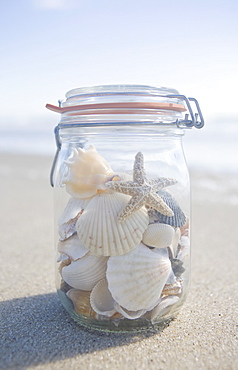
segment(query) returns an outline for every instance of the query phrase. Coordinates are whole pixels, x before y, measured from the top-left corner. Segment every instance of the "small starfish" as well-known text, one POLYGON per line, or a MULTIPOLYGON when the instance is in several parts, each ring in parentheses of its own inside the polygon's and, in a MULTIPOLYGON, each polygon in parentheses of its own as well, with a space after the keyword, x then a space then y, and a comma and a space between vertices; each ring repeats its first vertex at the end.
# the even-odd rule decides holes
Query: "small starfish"
POLYGON ((125 208, 119 213, 118 219, 120 222, 123 221, 133 213, 145 205, 153 208, 162 214, 171 217, 174 215, 171 209, 161 198, 156 192, 165 187, 177 183, 177 180, 170 178, 164 178, 148 179, 145 172, 144 167, 144 158, 142 153, 138 152, 135 157, 133 172, 133 181, 109 181, 105 184, 107 188, 124 194, 131 195, 132 197, 125 208))

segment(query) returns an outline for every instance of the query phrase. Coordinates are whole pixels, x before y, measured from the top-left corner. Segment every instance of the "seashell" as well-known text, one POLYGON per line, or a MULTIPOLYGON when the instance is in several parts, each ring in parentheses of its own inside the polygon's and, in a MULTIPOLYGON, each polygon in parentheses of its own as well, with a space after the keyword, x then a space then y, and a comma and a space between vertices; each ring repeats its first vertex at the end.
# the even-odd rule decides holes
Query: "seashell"
POLYGON ((104 158, 98 153, 93 145, 91 145, 88 150, 85 150, 80 148, 74 149, 73 154, 65 163, 69 168, 69 172, 64 182, 66 185, 66 189, 68 193, 74 197, 81 198, 89 198, 97 194, 99 189, 105 190, 106 188, 104 185, 106 181, 113 180, 114 174, 111 168, 104 158))
POLYGON ((157 192, 158 194, 162 199, 169 207, 173 212, 174 216, 171 217, 164 215, 157 211, 155 211, 159 221, 166 224, 170 225, 174 227, 179 227, 183 226, 186 222, 186 217, 179 205, 175 199, 169 192, 164 190, 161 190, 157 192))
POLYGON ((68 202, 63 212, 58 221, 58 224, 59 226, 64 224, 73 219, 83 210, 84 206, 84 200, 79 199, 72 197, 71 197, 68 202))
POLYGON ((171 258, 175 258, 176 254, 177 256, 177 251, 181 234, 180 228, 176 228, 174 233, 171 245, 169 247, 170 252, 171 256, 171 258))
POLYGON ((131 320, 139 318, 145 314, 147 310, 145 310, 131 311, 124 308, 117 303, 116 302, 115 307, 116 311, 121 314, 122 314, 123 317, 131 320))
POLYGON ((170 306, 174 305, 175 304, 179 301, 179 297, 177 296, 167 296, 162 299, 156 307, 152 310, 151 315, 151 320, 152 324, 155 324, 158 318, 167 314, 168 314, 171 308, 170 306))
POLYGON ((102 193, 92 198, 86 207, 82 215, 77 222, 76 226, 78 237, 91 252, 96 255, 111 256, 115 256, 124 254, 135 248, 139 243, 148 224, 148 215, 144 206, 135 212, 127 219, 124 222, 120 223, 117 218, 118 214, 125 206, 130 198, 130 196, 119 193, 114 192, 110 193, 102 193))
POLYGON ((109 289, 115 301, 121 306, 127 310, 131 311, 146 310, 150 310, 158 303, 163 288, 171 272, 171 264, 168 256, 167 249, 156 249, 156 253, 145 246, 144 244, 140 243, 135 249, 125 255, 114 257, 110 257, 108 261, 108 266, 106 274, 109 289))
POLYGON ((59 269, 60 274, 62 273, 62 269, 70 264, 70 260, 68 256, 62 255, 61 258, 63 259, 60 259, 56 262, 60 262, 59 269))
POLYGON ((157 223, 153 224, 149 224, 143 235, 142 242, 147 245, 153 247, 160 248, 164 248, 169 246, 172 242, 174 234, 174 229, 169 225, 160 223, 157 223))
POLYGON ((67 295, 71 300, 73 303, 75 312, 80 315, 83 315, 89 318, 95 318, 96 314, 96 313, 92 308, 90 304, 90 296, 91 292, 90 291, 86 291, 75 289, 70 289, 67 293, 67 295))
POLYGON ((83 257, 75 261, 72 261, 70 265, 63 267, 62 272, 62 276, 63 280, 73 288, 83 290, 92 290, 95 285, 102 279, 105 277, 106 273, 107 262, 108 258, 104 257, 100 257, 88 254, 83 257))
POLYGON ((182 261, 183 261, 188 258, 190 250, 190 244, 189 237, 184 235, 180 237, 180 248, 176 257, 178 259, 182 261))
POLYGON ((188 218, 187 218, 186 222, 181 228, 180 226, 181 236, 186 235, 184 236, 189 236, 189 231, 190 223, 188 218))
POLYGON ((82 242, 79 239, 76 233, 74 235, 67 239, 58 243, 58 251, 63 254, 64 254, 69 257, 71 261, 74 261, 86 255, 89 251, 90 250, 86 249, 82 242))
POLYGON ((175 259, 171 259, 171 263, 173 272, 176 277, 179 277, 185 272, 185 268, 183 266, 183 261, 179 260, 181 259, 173 258, 175 259))
POLYGON ((108 284, 106 278, 102 279, 102 281, 101 279, 93 289, 90 296, 90 300, 91 306, 95 312, 101 315, 107 316, 109 317, 113 316, 116 312, 115 308, 114 307, 115 302, 111 295, 110 291, 108 289, 108 284))
POLYGON ((169 276, 165 284, 172 285, 176 282, 176 277, 171 267, 171 271, 169 276))
POLYGON ((177 281, 172 284, 166 284, 163 289, 162 294, 163 295, 167 296, 168 295, 176 295, 181 294, 182 290, 181 282, 177 281))
POLYGON ((76 231, 75 226, 78 219, 82 213, 83 211, 83 206, 85 202, 81 200, 74 198, 70 198, 66 207, 64 211, 60 217, 58 221, 58 231, 60 238, 61 242, 62 241, 72 236, 76 231))

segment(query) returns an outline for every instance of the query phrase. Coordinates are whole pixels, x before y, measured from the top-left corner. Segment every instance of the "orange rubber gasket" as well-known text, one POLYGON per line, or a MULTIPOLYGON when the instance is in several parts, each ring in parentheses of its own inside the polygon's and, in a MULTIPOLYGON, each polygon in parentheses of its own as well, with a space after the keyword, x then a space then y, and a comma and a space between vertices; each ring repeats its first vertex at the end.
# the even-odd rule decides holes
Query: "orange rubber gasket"
POLYGON ((183 112, 187 110, 183 105, 172 103, 163 103, 141 102, 126 102, 122 103, 105 103, 93 104, 77 105, 64 107, 60 107, 49 104, 45 105, 47 109, 60 113, 65 113, 75 111, 77 111, 77 115, 94 114, 140 114, 145 113, 145 110, 170 110, 179 112, 183 112), (86 111, 92 111, 90 112, 85 112, 86 111), (78 112, 82 110, 83 112, 78 112))

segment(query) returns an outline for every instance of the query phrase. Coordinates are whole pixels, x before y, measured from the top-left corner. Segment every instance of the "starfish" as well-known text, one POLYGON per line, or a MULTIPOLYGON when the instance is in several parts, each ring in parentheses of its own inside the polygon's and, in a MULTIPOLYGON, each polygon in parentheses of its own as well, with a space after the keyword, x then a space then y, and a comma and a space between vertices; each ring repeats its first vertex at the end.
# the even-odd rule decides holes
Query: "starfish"
POLYGON ((164 215, 171 217, 174 215, 171 209, 162 199, 156 192, 165 187, 177 183, 177 180, 170 178, 163 178, 148 179, 145 172, 144 165, 144 158, 142 153, 138 152, 135 157, 133 172, 133 181, 109 181, 105 184, 107 188, 123 194, 131 195, 132 197, 124 209, 119 213, 118 219, 121 223, 123 221, 133 213, 145 205, 151 207, 159 212, 164 215))

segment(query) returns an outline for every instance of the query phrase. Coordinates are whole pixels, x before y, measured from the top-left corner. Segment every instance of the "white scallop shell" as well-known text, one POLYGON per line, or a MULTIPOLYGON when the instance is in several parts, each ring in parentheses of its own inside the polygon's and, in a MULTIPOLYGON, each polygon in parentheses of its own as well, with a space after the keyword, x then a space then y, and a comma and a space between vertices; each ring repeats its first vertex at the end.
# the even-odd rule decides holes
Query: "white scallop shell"
POLYGON ((111 295, 110 291, 108 290, 108 286, 106 278, 105 278, 101 280, 100 280, 93 289, 90 295, 90 303, 93 310, 97 313, 104 316, 111 317, 116 311, 114 307, 115 302, 111 295))
POLYGON ((106 181, 112 180, 114 174, 110 166, 102 156, 98 153, 93 145, 91 145, 88 150, 85 150, 80 148, 74 149, 73 154, 65 163, 69 168, 69 172, 64 182, 66 185, 66 189, 69 194, 75 197, 80 198, 88 198, 96 195, 99 189, 106 189, 104 185, 106 181))
POLYGON ((108 266, 106 274, 109 289, 115 301, 121 306, 127 310, 131 311, 146 310, 151 310, 158 302, 160 298, 162 290, 171 272, 171 265, 166 249, 158 249, 156 254, 151 250, 141 243, 135 249, 125 255, 114 257, 110 257, 108 261, 108 266))
POLYGON ((99 194, 90 200, 83 213, 77 222, 76 226, 78 237, 91 252, 96 255, 112 256, 121 255, 126 253, 133 249, 138 245, 142 238, 143 233, 148 225, 148 215, 145 206, 141 208, 124 221, 120 223, 117 218, 119 213, 127 204, 130 196, 124 194, 113 192, 99 194))
POLYGON ((66 255, 73 261, 77 260, 77 259, 81 258, 86 255, 89 251, 90 250, 86 249, 82 242, 79 239, 76 233, 74 235, 67 239, 58 243, 58 252, 66 255))
POLYGON ((172 305, 176 304, 179 300, 179 297, 177 296, 168 296, 164 298, 163 298, 153 310, 152 309, 151 316, 151 320, 152 324, 156 323, 157 319, 166 314, 170 311, 172 305))
POLYGON ((160 248, 164 248, 169 246, 172 242, 174 234, 174 229, 170 225, 159 223, 149 224, 143 235, 142 242, 147 245, 153 247, 160 248))
POLYGON ((88 254, 83 257, 75 261, 72 261, 70 265, 63 267, 62 272, 62 277, 64 281, 72 287, 76 289, 85 290, 92 290, 95 285, 102 279, 104 278, 106 273, 107 263, 108 258, 104 257, 100 257, 91 255, 92 254, 88 254))

